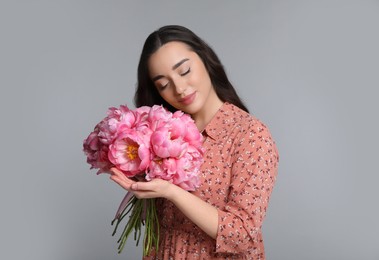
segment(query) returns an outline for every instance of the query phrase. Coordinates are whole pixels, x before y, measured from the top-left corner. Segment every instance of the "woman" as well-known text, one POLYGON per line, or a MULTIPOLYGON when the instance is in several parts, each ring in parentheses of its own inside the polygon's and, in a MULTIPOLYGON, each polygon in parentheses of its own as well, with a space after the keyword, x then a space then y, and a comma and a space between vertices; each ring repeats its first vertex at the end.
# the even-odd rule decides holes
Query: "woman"
POLYGON ((266 126, 253 116, 249 114, 228 79, 222 65, 214 52, 207 44, 191 31, 181 26, 165 26, 154 32, 147 39, 143 48, 138 68, 138 84, 135 97, 136 106, 161 104, 171 111, 180 110, 191 115, 204 137, 205 161, 201 169, 201 185, 195 192, 188 192, 164 180, 156 179, 149 182, 136 182, 127 178, 114 168, 111 179, 127 190, 133 192, 137 198, 160 198, 157 203, 161 231, 159 250, 145 259, 265 259, 261 227, 276 177, 278 164, 278 155, 276 147, 266 126))

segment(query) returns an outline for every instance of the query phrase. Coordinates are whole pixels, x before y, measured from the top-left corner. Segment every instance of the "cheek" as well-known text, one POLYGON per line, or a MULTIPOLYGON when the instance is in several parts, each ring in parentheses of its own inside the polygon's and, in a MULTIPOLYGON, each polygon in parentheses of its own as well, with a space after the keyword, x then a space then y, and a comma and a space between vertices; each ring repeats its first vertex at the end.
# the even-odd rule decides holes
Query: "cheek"
POLYGON ((173 97, 173 96, 169 90, 167 90, 159 93, 162 98, 167 102, 170 103, 172 101, 173 97))
POLYGON ((204 74, 202 70, 197 70, 193 72, 189 78, 189 82, 191 85, 198 86, 202 86, 200 85, 204 84, 204 74))
POLYGON ((204 88, 208 88, 211 84, 210 78, 207 71, 204 69, 205 70, 200 70, 199 73, 194 73, 192 81, 192 83, 199 87, 204 88))

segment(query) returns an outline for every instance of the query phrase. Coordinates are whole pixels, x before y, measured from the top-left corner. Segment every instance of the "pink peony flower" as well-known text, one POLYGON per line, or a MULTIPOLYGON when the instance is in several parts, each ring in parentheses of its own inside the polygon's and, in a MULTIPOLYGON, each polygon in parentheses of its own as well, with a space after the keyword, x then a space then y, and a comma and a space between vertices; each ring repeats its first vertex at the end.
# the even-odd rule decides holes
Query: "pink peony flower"
POLYGON ((150 161, 149 137, 144 136, 140 135, 136 132, 128 131, 118 136, 116 140, 109 146, 108 158, 115 166, 124 172, 127 177, 133 177, 137 174, 146 171, 150 161))
POLYGON ((136 113, 140 114, 142 118, 143 117, 144 119, 142 120, 146 120, 149 115, 150 111, 151 111, 151 107, 147 106, 142 106, 140 107, 139 107, 135 109, 136 113))
POLYGON ((148 118, 148 120, 150 123, 150 127, 152 131, 155 131, 157 129, 161 128, 161 127, 166 125, 172 118, 172 113, 167 110, 162 106, 154 105, 155 106, 151 107, 148 118))
POLYGON ((91 166, 90 170, 91 169, 95 169, 93 168, 99 169, 97 173, 97 174, 104 173, 109 173, 109 169, 113 166, 112 165, 109 160, 107 155, 108 153, 108 147, 99 141, 98 134, 99 131, 96 127, 95 130, 89 134, 89 135, 83 142, 83 150, 87 157, 87 161, 91 166))
POLYGON ((151 142, 153 153, 157 156, 161 158, 167 158, 169 157, 178 158, 186 152, 188 145, 182 138, 174 138, 169 128, 162 127, 158 130, 152 133, 151 138, 151 142))
POLYGON ((87 162, 94 168, 99 168, 98 173, 109 172, 110 167, 116 167, 129 177, 133 177, 137 175, 146 173, 146 179, 162 178, 187 189, 193 190, 198 184, 198 174, 202 161, 203 152, 202 143, 202 136, 199 132, 192 118, 180 111, 172 113, 161 106, 156 105, 152 107, 145 106, 132 110, 123 105, 118 108, 112 107, 108 109, 106 117, 96 125, 94 130, 83 143, 83 149, 87 157, 87 162))
POLYGON ((107 117, 106 117, 95 127, 99 127, 99 132, 98 136, 102 143, 110 145, 109 144, 113 141, 117 134, 118 126, 122 116, 130 111, 128 107, 126 106, 121 105, 118 109, 114 107, 109 108, 107 112, 107 117))
POLYGON ((188 152, 182 157, 177 161, 177 165, 178 169, 180 169, 173 179, 173 183, 174 183, 186 190, 194 190, 198 187, 200 183, 199 178, 200 167, 203 162, 203 158, 201 153, 199 153, 196 149, 192 152, 188 152))
POLYGON ((202 162, 202 158, 193 157, 188 152, 184 156, 178 159, 171 158, 161 159, 157 159, 153 160, 150 164, 149 170, 146 175, 146 178, 148 181, 156 178, 167 180, 184 189, 189 191, 193 191, 200 185, 199 176, 200 167, 202 162))
POLYGON ((184 141, 185 141, 198 148, 202 147, 202 136, 200 132, 198 130, 194 122, 194 121, 189 115, 185 114, 181 111, 177 111, 173 114, 173 118, 175 118, 177 123, 182 125, 186 130, 185 134, 183 137, 184 141))

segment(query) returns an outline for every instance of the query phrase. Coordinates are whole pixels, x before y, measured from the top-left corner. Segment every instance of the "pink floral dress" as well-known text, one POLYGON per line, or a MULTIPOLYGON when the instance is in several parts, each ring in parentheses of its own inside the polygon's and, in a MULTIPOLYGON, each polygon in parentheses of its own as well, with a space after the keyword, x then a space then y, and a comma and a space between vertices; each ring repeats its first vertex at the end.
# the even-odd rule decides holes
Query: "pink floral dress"
POLYGON ((216 207, 218 211, 218 230, 216 240, 210 237, 188 219, 169 200, 159 199, 157 205, 160 221, 160 246, 158 252, 144 259, 265 259, 265 255, 261 227, 276 178, 279 158, 277 149, 268 129, 261 121, 231 104, 225 102, 203 132, 205 152, 205 160, 201 170, 201 186, 193 194, 216 207))

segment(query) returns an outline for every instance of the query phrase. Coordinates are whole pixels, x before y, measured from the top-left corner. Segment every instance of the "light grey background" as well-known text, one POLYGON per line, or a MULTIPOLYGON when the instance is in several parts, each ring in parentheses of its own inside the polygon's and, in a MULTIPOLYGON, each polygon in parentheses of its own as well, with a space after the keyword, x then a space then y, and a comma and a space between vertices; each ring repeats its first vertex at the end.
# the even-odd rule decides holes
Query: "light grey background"
POLYGON ((206 40, 216 50, 232 81, 252 112, 269 126, 280 151, 280 170, 264 225, 264 236, 268 260, 305 259, 379 259, 378 161, 379 129, 378 117, 379 57, 379 1, 358 0, 288 1, 193 1, 0 1, 0 8, 1 163, 0 200, 1 204, 0 227, 0 259, 42 259, 67 260, 140 259, 141 253, 132 240, 121 256, 116 254, 116 238, 111 236, 110 222, 125 192, 104 176, 96 176, 86 163, 82 150, 82 141, 105 114, 106 108, 124 103, 131 105, 136 79, 136 68, 143 42, 148 34, 162 25, 177 24, 187 26, 206 40))

